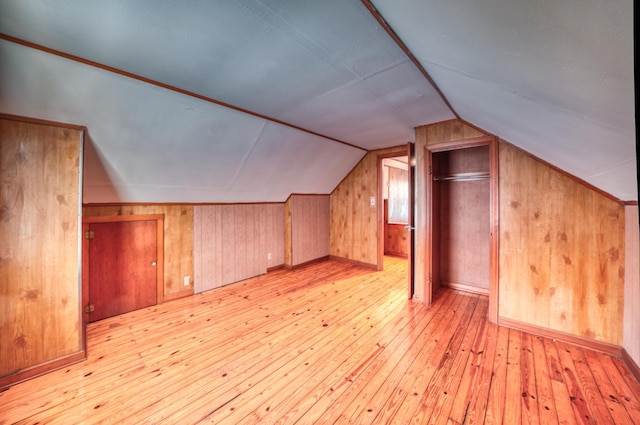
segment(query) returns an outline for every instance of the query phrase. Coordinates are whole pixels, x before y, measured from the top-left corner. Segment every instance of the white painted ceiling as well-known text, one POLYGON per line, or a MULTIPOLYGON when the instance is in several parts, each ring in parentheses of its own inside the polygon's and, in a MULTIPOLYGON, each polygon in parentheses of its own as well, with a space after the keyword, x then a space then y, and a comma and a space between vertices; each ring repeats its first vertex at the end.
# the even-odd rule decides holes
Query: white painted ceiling
MULTIPOLYGON (((0 112, 84 125, 90 136, 86 146, 84 202, 240 202, 283 201, 292 193, 329 193, 368 150, 399 145, 414 139, 413 127, 454 118, 455 114, 359 0, 189 0, 0 0, 0 97, 0 112), (17 39, 190 92, 192 96, 8 40, 17 39)), ((633 79, 633 1, 578 0, 549 1, 463 0, 457 1, 375 0, 373 4, 414 54, 462 118, 509 141, 624 200, 637 200, 633 79)))

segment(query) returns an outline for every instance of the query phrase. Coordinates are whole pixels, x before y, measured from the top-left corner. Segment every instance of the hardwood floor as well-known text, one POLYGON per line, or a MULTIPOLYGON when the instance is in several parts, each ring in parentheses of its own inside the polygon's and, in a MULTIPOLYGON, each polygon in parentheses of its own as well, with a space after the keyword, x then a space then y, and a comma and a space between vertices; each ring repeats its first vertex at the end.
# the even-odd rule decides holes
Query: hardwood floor
POLYGON ((487 323, 487 298, 447 289, 438 294, 433 306, 427 307, 406 300, 406 261, 385 257, 385 272, 376 272, 334 259, 290 272, 279 271, 194 296, 96 322, 88 326, 88 360, 10 388, 0 394, 0 424, 9 423, 181 423, 255 424, 260 423, 392 423, 581 424, 640 424, 640 387, 620 359, 487 323))

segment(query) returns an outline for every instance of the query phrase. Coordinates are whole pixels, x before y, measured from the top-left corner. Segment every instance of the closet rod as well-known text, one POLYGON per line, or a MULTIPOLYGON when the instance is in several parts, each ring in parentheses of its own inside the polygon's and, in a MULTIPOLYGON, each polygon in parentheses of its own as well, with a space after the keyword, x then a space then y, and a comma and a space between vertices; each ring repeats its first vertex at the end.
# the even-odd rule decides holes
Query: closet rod
POLYGON ((435 181, 465 181, 476 180, 487 179, 491 176, 487 173, 488 174, 464 174, 445 176, 434 176, 433 179, 435 181))

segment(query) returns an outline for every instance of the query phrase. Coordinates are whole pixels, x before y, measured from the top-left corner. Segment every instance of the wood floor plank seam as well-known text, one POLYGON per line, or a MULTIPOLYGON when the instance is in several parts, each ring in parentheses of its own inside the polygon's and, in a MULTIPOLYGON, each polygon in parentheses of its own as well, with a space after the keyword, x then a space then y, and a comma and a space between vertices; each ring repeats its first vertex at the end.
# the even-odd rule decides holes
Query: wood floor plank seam
POLYGON ((89 324, 87 336, 88 360, 13 386, 0 393, 0 424, 67 424, 214 423, 223 425, 352 423, 357 424, 529 424, 640 424, 640 385, 618 357, 488 323, 488 297, 443 287, 433 294, 433 304, 428 306, 407 300, 407 260, 385 256, 384 271, 375 271, 352 263, 331 259, 292 270, 279 270, 192 296, 89 324))

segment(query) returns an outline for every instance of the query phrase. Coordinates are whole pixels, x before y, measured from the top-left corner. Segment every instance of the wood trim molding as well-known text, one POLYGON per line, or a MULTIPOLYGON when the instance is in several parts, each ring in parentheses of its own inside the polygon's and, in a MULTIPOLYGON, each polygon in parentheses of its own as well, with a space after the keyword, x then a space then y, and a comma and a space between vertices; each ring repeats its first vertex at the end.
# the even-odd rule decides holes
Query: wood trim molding
POLYGON ((433 153, 460 149, 490 145, 496 141, 496 138, 492 136, 482 136, 473 138, 465 139, 429 144, 425 146, 427 150, 433 153))
POLYGON ((623 347, 621 355, 623 361, 637 381, 640 383, 640 366, 637 364, 635 362, 631 357, 627 351, 623 347))
MULTIPOLYGON (((499 140, 493 136, 483 136, 473 138, 430 144, 424 147, 427 153, 425 156, 427 173, 431 163, 431 154, 439 152, 482 146, 488 146, 490 151, 489 159, 490 175, 490 229, 489 290, 489 304, 488 317, 490 322, 498 323, 499 289, 499 140)), ((429 283, 427 278, 424 291, 426 300, 430 302, 430 295, 433 290, 433 283, 429 283)), ((431 179, 428 174, 426 189, 430 194, 433 189, 431 179)), ((432 231, 432 219, 428 218, 426 226, 429 235, 432 231)), ((433 208, 430 199, 426 204, 429 211, 433 208)), ((429 257, 432 248, 428 248, 429 257)))
POLYGON ((160 214, 155 217, 157 228, 156 227, 157 249, 157 274, 156 278, 157 292, 157 304, 161 304, 165 301, 164 294, 164 214, 160 214))
POLYGON ((167 84, 113 67, 54 49, 5 34, 0 32, 0 39, 57 56, 76 62, 139 81, 158 87, 178 93, 237 111, 259 118, 310 134, 366 152, 367 149, 338 139, 303 128, 287 122, 239 107, 193 92, 186 90, 167 84))
POLYGON ((489 322, 498 323, 500 290, 499 289, 499 261, 500 255, 499 244, 500 236, 499 180, 499 146, 497 137, 493 137, 489 145, 490 153, 490 174, 491 178, 490 183, 490 235, 489 292, 490 296, 488 314, 489 322))
POLYGON ((408 155, 407 145, 402 145, 390 152, 381 153, 377 155, 376 165, 377 181, 376 197, 377 199, 376 211, 377 215, 377 232, 378 236, 377 241, 377 262, 376 269, 380 271, 383 270, 384 256, 384 240, 385 236, 384 227, 384 213, 383 190, 383 159, 387 158, 391 158, 408 155))
POLYGON ((275 271, 282 270, 286 269, 284 262, 283 264, 277 265, 270 267, 267 268, 267 273, 273 272, 275 271))
POLYGON ((127 202, 115 203, 111 202, 105 203, 86 203, 81 206, 89 208, 94 207, 126 207, 137 206, 135 207, 144 206, 197 206, 240 205, 279 205, 285 202, 271 201, 266 202, 200 202, 196 203, 182 202, 149 202, 145 203, 133 202, 127 202))
POLYGON ((49 361, 41 364, 17 371, 11 374, 0 377, 0 392, 12 386, 25 381, 68 366, 85 360, 87 359, 86 348, 77 352, 49 361))
POLYGON ((612 355, 622 358, 622 347, 616 345, 566 333, 526 323, 503 317, 498 317, 498 324, 502 326, 540 336, 561 341, 612 355))
POLYGON ((446 97, 441 91, 437 85, 419 61, 387 22, 370 0, 360 0, 371 14, 411 61, 438 94, 441 99, 457 119, 461 119, 459 115, 452 106, 446 97))
POLYGON ((73 129, 81 131, 87 131, 87 127, 82 125, 52 121, 48 120, 9 114, 4 113, 0 113, 0 119, 5 119, 10 120, 30 123, 35 124, 45 125, 64 128, 73 129))
POLYGON ((483 288, 465 284, 446 281, 441 281, 442 286, 451 288, 457 290, 485 296, 489 296, 490 290, 487 288, 483 288))
POLYGON ((337 256, 331 255, 328 257, 333 260, 336 260, 349 263, 376 271, 378 271, 378 268, 376 264, 374 264, 366 263, 355 260, 337 256))
MULTIPOLYGON (((326 256, 307 261, 306 262, 294 265, 285 265, 281 267, 283 267, 288 270, 293 270, 301 268, 315 264, 325 261, 329 260, 332 256, 326 256)), ((276 267, 280 269, 281 266, 276 267)))
POLYGON ((83 218, 83 223, 91 224, 92 223, 99 223, 122 222, 135 221, 156 220, 160 220, 164 221, 164 214, 145 214, 143 215, 123 215, 101 216, 92 216, 83 218))
POLYGON ((167 295, 164 296, 164 302, 166 302, 174 300, 183 298, 194 295, 193 291, 189 290, 185 290, 187 291, 182 291, 174 293, 167 295))

